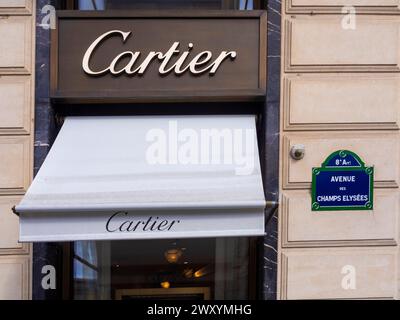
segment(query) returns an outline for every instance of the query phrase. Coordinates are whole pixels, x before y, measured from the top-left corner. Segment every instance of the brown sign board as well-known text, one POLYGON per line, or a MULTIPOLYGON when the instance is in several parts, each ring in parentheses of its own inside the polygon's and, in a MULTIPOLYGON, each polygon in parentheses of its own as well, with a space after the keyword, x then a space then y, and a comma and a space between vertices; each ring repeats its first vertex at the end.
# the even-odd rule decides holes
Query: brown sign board
POLYGON ((51 41, 51 98, 57 102, 68 103, 121 103, 148 102, 257 101, 265 99, 266 89, 266 50, 267 36, 265 11, 106 11, 100 12, 58 11, 56 28, 52 30, 51 41))

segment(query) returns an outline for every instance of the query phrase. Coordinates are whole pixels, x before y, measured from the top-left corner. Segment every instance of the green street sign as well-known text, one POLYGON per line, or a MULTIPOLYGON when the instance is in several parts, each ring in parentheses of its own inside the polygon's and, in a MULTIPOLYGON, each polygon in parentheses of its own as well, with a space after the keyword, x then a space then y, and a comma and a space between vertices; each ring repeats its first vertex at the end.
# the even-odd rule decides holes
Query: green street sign
POLYGON ((339 150, 329 155, 319 168, 312 168, 312 201, 311 206, 313 211, 355 210, 373 210, 373 197, 374 167, 366 167, 365 164, 357 154, 347 150, 339 150))

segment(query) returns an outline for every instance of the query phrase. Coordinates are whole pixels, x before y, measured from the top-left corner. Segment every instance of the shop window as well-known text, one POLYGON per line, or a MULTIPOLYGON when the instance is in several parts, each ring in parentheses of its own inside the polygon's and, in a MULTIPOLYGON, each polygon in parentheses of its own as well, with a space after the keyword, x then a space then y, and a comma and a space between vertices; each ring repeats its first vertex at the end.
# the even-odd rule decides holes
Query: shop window
POLYGON ((94 299, 98 296, 97 287, 98 277, 97 256, 97 252, 96 243, 92 241, 79 241, 74 243, 73 269, 74 287, 74 295, 75 299, 94 299))
POLYGON ((78 241, 74 243, 73 284, 74 299, 222 299, 248 299, 253 297, 251 290, 254 286, 253 270, 251 245, 254 239, 244 238, 210 238, 206 239, 150 240, 98 241, 78 241))

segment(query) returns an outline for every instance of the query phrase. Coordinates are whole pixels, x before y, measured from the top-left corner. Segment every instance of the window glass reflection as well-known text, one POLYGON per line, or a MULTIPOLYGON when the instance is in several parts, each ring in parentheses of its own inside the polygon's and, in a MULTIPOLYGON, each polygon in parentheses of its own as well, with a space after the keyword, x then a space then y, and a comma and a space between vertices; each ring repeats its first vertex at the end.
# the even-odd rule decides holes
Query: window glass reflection
POLYGON ((253 0, 150 0, 152 1, 146 0, 78 0, 78 10, 96 10, 141 9, 229 9, 250 10, 254 9, 253 0))
POLYGON ((76 256, 87 262, 87 263, 92 265, 97 266, 97 254, 96 243, 93 241, 78 241, 74 243, 74 252, 75 256, 76 256))
POLYGON ((97 276, 97 270, 94 269, 78 260, 74 259, 74 278, 78 280, 96 280, 97 276))

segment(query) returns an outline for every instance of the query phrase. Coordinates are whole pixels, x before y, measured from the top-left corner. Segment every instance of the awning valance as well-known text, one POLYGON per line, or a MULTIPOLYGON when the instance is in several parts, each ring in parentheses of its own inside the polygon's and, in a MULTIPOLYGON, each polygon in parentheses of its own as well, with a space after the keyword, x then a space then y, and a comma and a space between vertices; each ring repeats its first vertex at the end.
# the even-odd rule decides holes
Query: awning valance
POLYGON ((67 117, 47 157, 23 199, 15 209, 20 214, 20 241, 60 241, 118 239, 143 239, 236 236, 251 236, 262 235, 264 231, 264 210, 265 204, 260 169, 254 116, 114 116, 110 117, 67 117))

